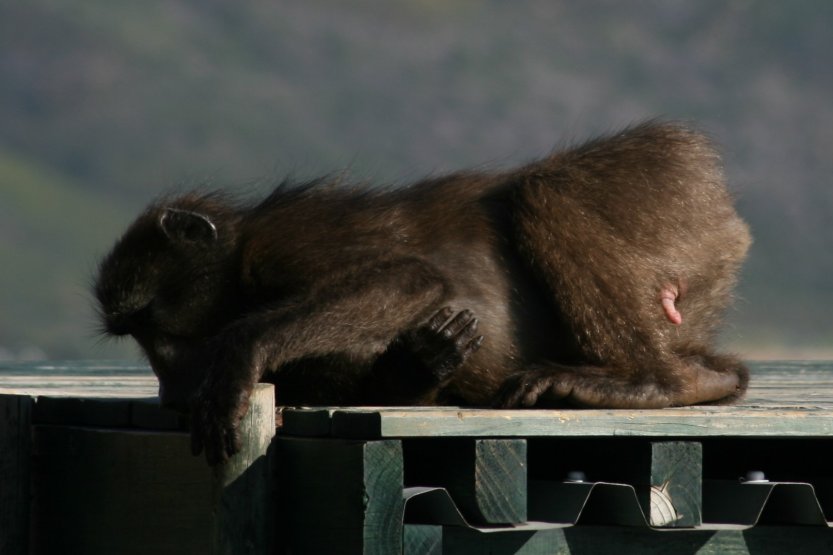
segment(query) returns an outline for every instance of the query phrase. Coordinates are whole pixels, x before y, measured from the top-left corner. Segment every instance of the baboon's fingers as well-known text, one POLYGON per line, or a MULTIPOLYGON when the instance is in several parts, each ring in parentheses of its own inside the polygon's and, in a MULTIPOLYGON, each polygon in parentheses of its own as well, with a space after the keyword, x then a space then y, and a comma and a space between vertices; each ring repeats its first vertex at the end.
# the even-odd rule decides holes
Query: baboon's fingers
POLYGON ((458 334, 455 340, 455 344, 458 348, 462 348, 469 343, 476 333, 478 324, 479 322, 477 318, 472 318, 458 334))
POLYGON ((473 313, 467 309, 458 313, 445 327, 442 331, 444 336, 450 338, 458 335, 468 324, 474 318, 473 313))
POLYGON ((438 311, 427 323, 426 326, 429 330, 434 331, 438 331, 452 315, 453 311, 451 307, 446 306, 438 311))
POLYGON ((479 349, 482 344, 484 340, 484 336, 481 335, 469 341, 466 345, 464 349, 465 356, 468 356, 479 349))

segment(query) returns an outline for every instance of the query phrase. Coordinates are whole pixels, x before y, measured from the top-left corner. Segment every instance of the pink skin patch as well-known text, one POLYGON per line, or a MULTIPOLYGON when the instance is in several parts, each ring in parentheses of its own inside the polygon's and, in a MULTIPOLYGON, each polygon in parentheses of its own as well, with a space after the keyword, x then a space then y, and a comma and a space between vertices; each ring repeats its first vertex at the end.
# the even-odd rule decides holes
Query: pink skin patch
POLYGON ((679 325, 682 323, 682 316, 675 306, 676 301, 680 295, 679 287, 668 283, 660 292, 660 298, 662 306, 668 319, 672 324, 679 325))

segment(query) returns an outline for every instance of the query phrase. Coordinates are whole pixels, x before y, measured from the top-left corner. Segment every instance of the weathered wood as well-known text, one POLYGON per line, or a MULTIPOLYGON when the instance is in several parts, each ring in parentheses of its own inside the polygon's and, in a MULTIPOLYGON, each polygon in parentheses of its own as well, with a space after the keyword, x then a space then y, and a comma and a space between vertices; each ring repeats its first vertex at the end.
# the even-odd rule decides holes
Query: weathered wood
POLYGON ((702 524, 702 444, 695 442, 666 442, 651 442, 651 457, 649 474, 647 478, 648 488, 637 488, 638 496, 651 526, 663 527, 692 527, 702 524))
POLYGON ((278 542, 286 553, 322 554, 367 554, 387 555, 402 552, 403 478, 402 446, 398 440, 390 440, 366 442, 332 439, 316 439, 277 437, 279 520, 278 542))
POLYGON ((71 425, 116 428, 136 428, 156 430, 186 430, 185 418, 175 411, 162 408, 157 397, 139 398, 117 398, 111 397, 97 398, 48 397, 40 396, 34 406, 33 423, 41 424, 71 425))
POLYGON ((404 526, 403 547, 403 555, 443 555, 443 526, 410 524, 404 526))
POLYGON ((270 447, 275 433, 274 386, 260 383, 255 389, 250 399, 250 407, 239 428, 243 441, 242 450, 225 463, 214 468, 213 506, 213 538, 210 553, 226 555, 239 555, 272 553, 274 546, 274 511, 275 497, 271 451, 270 447))
MULTIPOLYGON (((0 362, 0 393, 55 396, 90 397, 148 397, 156 395, 158 383, 146 363, 133 361, 88 361, 80 360, 18 363, 0 362)), ((754 361, 748 363, 752 373, 749 391, 738 406, 748 408, 808 408, 833 410, 833 383, 829 378, 833 369, 833 361, 754 361)), ((733 407, 718 407, 723 411, 732 411, 733 407)))
POLYGON ((526 441, 521 439, 486 439, 460 438, 405 442, 405 480, 407 486, 433 486, 446 488, 459 508, 470 522, 482 524, 521 523, 527 519, 527 456, 526 441))
POLYGON ((100 398, 109 397, 128 398, 156 396, 158 388, 157 380, 146 363, 131 361, 81 361, 0 362, 0 393, 23 394, 34 396, 67 397, 91 397, 100 398))
POLYGON ((33 506, 32 554, 58 553, 91 555, 116 553, 128 555, 200 553, 208 551, 211 538, 211 472, 204 460, 190 455, 190 437, 184 433, 158 432, 39 425, 34 427, 33 506))
POLYGON ((0 553, 11 555, 26 555, 29 549, 28 539, 29 531, 31 446, 31 420, 33 400, 29 396, 0 395, 0 553))
MULTIPOLYGON (((486 410, 451 407, 419 408, 353 408, 316 410, 316 433, 321 434, 327 427, 325 417, 331 415, 330 434, 336 437, 371 439, 390 437, 519 437, 540 436, 563 437, 616 436, 656 437, 813 437, 833 435, 833 362, 797 362, 749 363, 753 373, 750 389, 745 399, 735 406, 707 406, 674 408, 658 410, 486 410)), ((285 433, 299 435, 308 433, 304 426, 294 426, 295 422, 308 422, 302 417, 296 418, 293 410, 287 409, 285 433)))
POLYGON ((826 528, 768 526, 749 530, 729 529, 716 531, 692 530, 656 531, 636 528, 596 526, 579 526, 533 532, 529 531, 490 533, 484 533, 463 528, 447 527, 442 530, 442 554, 447 555, 479 555, 485 553, 492 555, 577 555, 614 553, 618 555, 664 555, 670 553, 708 555, 743 555, 829 553, 833 532, 826 528))
MULTIPOLYGON (((329 426, 327 416, 332 412, 333 436, 363 438, 442 436, 524 437, 535 435, 574 437, 623 435, 649 437, 736 437, 742 435, 750 437, 811 437, 833 434, 833 361, 814 362, 751 362, 752 380, 747 397, 737 406, 691 407, 653 411, 576 411, 482 411, 449 407, 426 410, 404 409, 383 409, 319 410, 313 428, 309 428, 309 419, 295 418, 292 410, 287 411, 284 433, 302 435, 325 433, 329 426), (292 422, 305 422, 296 430, 292 422)), ((141 363, 73 361, 0 365, 0 393, 24 391, 33 395, 88 397, 118 396, 123 398, 155 396, 157 384, 150 370, 141 363)))
POLYGON ((131 399, 103 398, 82 398, 48 397, 42 396, 37 398, 34 410, 33 419, 36 424, 52 424, 126 428, 131 426, 131 399))
MULTIPOLYGON (((827 453, 833 431, 833 364, 827 363, 755 363, 749 396, 737 406, 693 407, 652 411, 498 411, 451 408, 324 408, 301 412, 288 409, 285 432, 322 439, 280 437, 274 444, 280 451, 280 540, 294 553, 380 553, 417 552, 468 553, 711 553, 826 552, 833 539, 823 520, 833 498, 827 453), (696 527, 663 531, 596 526, 601 520, 589 519, 577 527, 551 530, 484 533, 468 529, 425 525, 402 528, 402 443, 445 441, 505 446, 528 440, 530 473, 550 472, 543 480, 562 480, 568 470, 586 470, 588 479, 634 484, 641 504, 654 524, 696 527), (771 523, 822 523, 817 527, 757 527, 751 530, 698 528, 698 442, 703 445, 705 475, 735 480, 749 469, 763 469, 772 480, 812 481, 821 503, 810 520, 800 509, 815 499, 812 493, 775 488, 760 521, 771 523), (553 443, 552 456, 541 460, 532 445, 553 443), (652 505, 650 492, 665 485, 672 510, 655 495, 652 505), (595 442, 595 452, 577 447, 595 442)), ((225 475, 223 492, 246 504, 225 503, 211 490, 212 476, 203 460, 188 456, 188 434, 128 431, 134 426, 181 430, 179 419, 161 411, 153 399, 157 383, 146 367, 77 363, 0 366, 0 389, 34 391, 41 395, 87 397, 85 403, 46 401, 32 416, 57 425, 35 425, 31 553, 179 553, 204 551, 222 544, 215 533, 224 521, 235 540, 260 533, 244 527, 260 520, 271 522, 267 512, 231 527, 235 515, 251 516, 258 497, 246 483, 260 472, 258 462, 237 469, 237 479, 225 475), (106 430, 65 426, 75 418, 78 424, 125 427, 106 430), (230 516, 211 521, 212 506, 230 516), (105 396, 125 397, 107 404, 91 399, 105 396)), ((498 490, 518 480, 491 469, 498 490)), ((11 459, 1 442, 10 432, 0 427, 0 463, 11 459)), ((5 496, 10 484, 1 465, 0 492, 5 496)), ((486 500, 485 482, 474 480, 473 490, 486 500)), ((512 460, 511 454, 495 452, 485 459, 512 460)), ((446 451, 444 464, 461 458, 446 451)), ((482 506, 500 509, 500 502, 492 500, 482 506)), ((0 519, 8 505, 0 496, 0 519)))
POLYGON ((413 411, 406 408, 376 409, 347 409, 333 412, 332 435, 336 437, 371 439, 394 437, 522 437, 537 436, 560 437, 622 436, 643 437, 812 437, 833 435, 833 410, 809 409, 771 409, 736 407, 691 407, 655 410, 488 410, 441 407, 431 411, 413 411))
POLYGON ((335 409, 327 408, 311 408, 303 410, 297 410, 287 409, 282 412, 282 421, 281 432, 285 434, 297 435, 305 437, 322 437, 329 436, 331 431, 330 428, 332 413, 335 409))
POLYGON ((174 410, 162 408, 157 397, 152 398, 145 398, 131 399, 130 404, 130 426, 135 428, 159 430, 177 430, 184 431, 188 429, 187 418, 174 410))

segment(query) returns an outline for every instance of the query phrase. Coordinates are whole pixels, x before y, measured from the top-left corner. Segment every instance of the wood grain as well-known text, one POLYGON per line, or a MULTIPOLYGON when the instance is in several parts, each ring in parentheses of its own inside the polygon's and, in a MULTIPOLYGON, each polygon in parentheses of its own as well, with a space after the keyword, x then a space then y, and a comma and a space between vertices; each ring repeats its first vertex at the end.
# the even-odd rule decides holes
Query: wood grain
POLYGON ((702 522, 702 444, 695 442, 664 441, 651 443, 651 458, 649 484, 646 496, 643 489, 637 491, 649 522, 653 526, 674 528, 699 526, 702 522))
POLYGON ((404 443, 405 453, 406 485, 442 487, 448 490, 457 506, 469 522, 480 524, 512 524, 524 522, 527 518, 527 458, 526 441, 521 439, 493 439, 455 438, 408 442, 404 443))
POLYGON ((314 439, 279 437, 276 442, 278 471, 279 525, 279 541, 286 553, 296 553, 328 555, 336 553, 347 555, 356 554, 388 555, 402 552, 403 480, 402 442, 391 440, 365 442, 333 439, 314 439))
POLYGON ((0 553, 12 555, 24 555, 28 553, 29 518, 30 502, 31 439, 32 399, 26 396, 0 395, 0 553))
POLYGON ((273 478, 274 472, 270 447, 275 433, 274 386, 260 383, 251 395, 249 411, 240 423, 239 429, 243 439, 242 450, 227 461, 214 468, 212 493, 213 505, 212 517, 213 535, 210 553, 218 555, 239 555, 271 553, 274 548, 275 491, 273 478))
POLYGON ((677 554, 722 555, 830 553, 833 531, 825 528, 770 526, 747 530, 732 529, 703 531, 695 530, 656 531, 626 527, 590 526, 573 527, 536 531, 502 532, 496 535, 462 528, 443 527, 441 553, 457 555, 566 555, 606 554, 629 555, 654 555, 677 554))
POLYGON ((41 425, 34 427, 35 464, 33 468, 34 493, 32 554, 60 554, 107 555, 115 553, 126 555, 199 553, 208 551, 211 539, 211 473, 204 460, 190 455, 188 434, 180 433, 41 425))

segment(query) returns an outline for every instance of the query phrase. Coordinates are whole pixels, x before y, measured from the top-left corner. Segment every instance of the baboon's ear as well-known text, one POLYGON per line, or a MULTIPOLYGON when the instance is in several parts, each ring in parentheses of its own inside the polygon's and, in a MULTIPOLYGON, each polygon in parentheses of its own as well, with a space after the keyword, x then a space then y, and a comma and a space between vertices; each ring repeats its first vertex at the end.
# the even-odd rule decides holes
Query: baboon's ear
POLYGON ((216 226, 209 217, 195 212, 174 208, 165 208, 160 216, 159 225, 167 237, 173 241, 181 242, 206 243, 215 241, 218 235, 216 226))

